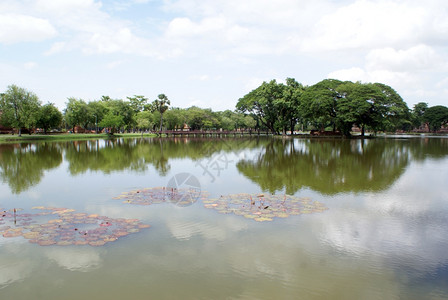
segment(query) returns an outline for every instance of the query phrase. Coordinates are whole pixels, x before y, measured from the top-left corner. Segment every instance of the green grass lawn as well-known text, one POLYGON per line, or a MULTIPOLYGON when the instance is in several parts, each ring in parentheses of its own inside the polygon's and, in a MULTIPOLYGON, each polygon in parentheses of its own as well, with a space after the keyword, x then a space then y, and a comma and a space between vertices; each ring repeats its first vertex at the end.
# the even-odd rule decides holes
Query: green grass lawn
MULTIPOLYGON (((63 134, 46 134, 48 135, 40 134, 33 134, 31 135, 27 134, 23 134, 19 137, 17 134, 13 135, 10 134, 0 135, 0 143, 20 142, 37 141, 53 141, 76 140, 99 139, 112 139, 117 138, 138 137, 142 137, 142 134, 138 133, 133 133, 117 134, 111 135, 100 133, 102 134, 73 134, 65 133, 63 134)), ((157 134, 143 134, 143 137, 155 137, 157 134)))

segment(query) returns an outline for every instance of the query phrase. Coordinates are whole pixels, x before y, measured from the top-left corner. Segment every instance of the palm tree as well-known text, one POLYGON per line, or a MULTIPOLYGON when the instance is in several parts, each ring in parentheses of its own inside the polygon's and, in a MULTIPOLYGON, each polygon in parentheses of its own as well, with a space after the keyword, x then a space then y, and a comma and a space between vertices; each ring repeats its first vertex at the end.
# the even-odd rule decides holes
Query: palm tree
POLYGON ((159 94, 157 99, 152 102, 153 110, 154 111, 158 111, 160 114, 161 119, 160 124, 160 132, 162 131, 163 121, 163 114, 168 108, 170 104, 170 101, 165 94, 159 94))

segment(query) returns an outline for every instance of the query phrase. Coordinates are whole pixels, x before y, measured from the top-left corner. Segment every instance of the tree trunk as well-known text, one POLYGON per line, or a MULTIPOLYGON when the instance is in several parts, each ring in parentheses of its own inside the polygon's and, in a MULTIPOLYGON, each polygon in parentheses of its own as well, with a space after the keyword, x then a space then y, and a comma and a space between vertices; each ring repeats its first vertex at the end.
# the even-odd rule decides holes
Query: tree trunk
POLYGON ((365 126, 361 126, 361 136, 364 137, 365 135, 365 126))
POLYGON ((163 115, 161 112, 161 117, 160 128, 159 132, 160 130, 160 134, 162 132, 163 120, 163 115))

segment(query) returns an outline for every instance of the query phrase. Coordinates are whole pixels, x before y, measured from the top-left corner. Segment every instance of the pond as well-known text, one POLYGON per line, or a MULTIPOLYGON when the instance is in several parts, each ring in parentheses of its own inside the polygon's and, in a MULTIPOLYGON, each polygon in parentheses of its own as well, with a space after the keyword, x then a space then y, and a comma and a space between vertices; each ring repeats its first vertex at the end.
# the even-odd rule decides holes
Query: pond
POLYGON ((383 138, 360 140, 257 138, 220 138, 130 139, 4 144, 0 145, 0 299, 338 299, 448 299, 448 138, 426 136, 415 138, 383 138))

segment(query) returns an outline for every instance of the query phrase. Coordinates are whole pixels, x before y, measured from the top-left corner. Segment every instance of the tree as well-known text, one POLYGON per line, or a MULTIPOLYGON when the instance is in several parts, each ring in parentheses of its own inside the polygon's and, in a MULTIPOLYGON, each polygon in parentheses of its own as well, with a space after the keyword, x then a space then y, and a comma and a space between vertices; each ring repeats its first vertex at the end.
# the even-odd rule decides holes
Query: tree
POLYGON ((127 97, 130 103, 130 105, 134 112, 136 114, 141 111, 143 111, 146 105, 147 105, 147 101, 148 99, 141 95, 135 95, 132 97, 127 97))
POLYGON ((195 106, 192 106, 186 110, 186 120, 191 130, 198 130, 202 128, 203 126, 203 120, 205 119, 205 115, 203 109, 200 108, 195 106))
POLYGON ((409 110, 406 104, 396 91, 384 84, 378 83, 361 83, 345 82, 337 87, 339 97, 336 107, 336 122, 337 126, 346 136, 350 136, 350 129, 354 124, 361 128, 361 135, 363 136, 367 127, 375 131, 394 131, 409 124, 410 126, 409 115, 409 110))
POLYGON ((374 83, 373 85, 380 89, 380 90, 383 95, 380 102, 375 103, 377 109, 379 113, 377 123, 379 125, 378 129, 383 130, 394 131, 398 129, 409 128, 411 124, 411 120, 410 111, 407 105, 402 98, 394 89, 387 85, 380 83, 374 83))
POLYGON ((102 127, 110 128, 111 129, 110 134, 114 134, 117 128, 119 128, 124 125, 123 116, 117 114, 114 110, 110 110, 104 117, 100 123, 98 124, 102 127))
POLYGON ((124 127, 124 129, 128 129, 132 128, 136 125, 135 114, 131 106, 129 101, 124 101, 120 99, 114 100, 108 100, 104 105, 106 109, 104 116, 99 124, 100 127, 106 127, 111 129, 112 135, 115 131, 124 127))
POLYGON ((0 104, 0 109, 2 112, 1 121, 3 125, 12 127, 17 129, 20 137, 21 135, 21 128, 30 128, 35 125, 39 108, 41 104, 36 94, 18 86, 14 85, 10 85, 5 93, 1 95, 0 104))
POLYGON ((47 134, 48 129, 52 128, 57 127, 61 124, 63 118, 62 114, 57 107, 55 107, 53 103, 47 103, 40 108, 37 119, 37 126, 42 128, 44 129, 44 133, 47 134))
POLYGON ((383 97, 383 95, 377 87, 371 84, 363 84, 359 82, 347 82, 337 87, 338 92, 340 95, 336 107, 336 125, 341 132, 346 136, 350 136, 351 127, 356 124, 361 130, 361 135, 364 136, 366 126, 371 126, 372 128, 376 128, 379 112, 376 104, 380 102, 383 97))
POLYGON ((160 132, 162 131, 163 123, 163 115, 164 113, 168 108, 170 104, 170 101, 165 94, 159 94, 157 99, 152 102, 153 109, 154 111, 158 111, 160 114, 160 132))
POLYGON ((146 129, 150 129, 152 128, 154 123, 153 118, 153 114, 149 111, 141 111, 136 115, 136 119, 137 127, 141 130, 146 129))
POLYGON ((168 109, 165 113, 165 120, 166 126, 168 130, 180 129, 183 128, 184 122, 185 122, 184 113, 180 108, 170 108, 172 109, 168 109))
POLYGON ((245 128, 249 128, 251 129, 255 128, 256 124, 256 121, 252 116, 248 115, 244 117, 244 122, 245 128))
POLYGON ((434 132, 440 130, 442 126, 448 123, 448 108, 444 106, 439 105, 437 106, 433 106, 426 109, 423 116, 424 121, 428 123, 429 128, 434 132))
POLYGON ((294 131, 294 128, 298 121, 302 119, 302 117, 299 109, 300 99, 305 89, 305 88, 302 84, 298 82, 293 78, 286 78, 286 85, 283 90, 283 95, 282 99, 278 101, 279 108, 283 133, 285 134, 288 126, 292 135, 294 131))
POLYGON ((310 121, 323 132, 327 126, 331 126, 335 131, 336 127, 337 107, 337 103, 341 96, 337 89, 343 82, 335 79, 325 79, 306 89, 303 93, 300 98, 299 111, 303 117, 310 121))
POLYGON ((106 101, 91 101, 87 104, 90 117, 89 123, 94 125, 96 133, 97 133, 98 129, 98 125, 102 120, 106 114, 107 114, 108 110, 107 106, 110 105, 108 101, 112 101, 110 100, 106 101))
POLYGON ((277 84, 276 80, 271 80, 269 83, 263 82, 260 87, 250 92, 243 97, 239 99, 236 106, 239 111, 245 113, 250 113, 256 116, 260 122, 270 130, 274 135, 279 133, 277 123, 279 115, 278 105, 278 101, 282 99, 284 85, 280 84, 277 84))
POLYGON ((73 132, 75 131, 75 127, 79 125, 86 129, 87 126, 92 119, 91 112, 88 105, 84 100, 71 97, 72 98, 68 98, 68 102, 66 106, 65 113, 65 119, 68 125, 72 127, 73 132))
POLYGON ((424 121, 423 117, 425 112, 428 108, 428 104, 424 102, 420 102, 416 104, 415 104, 412 111, 412 123, 414 127, 415 128, 419 128, 424 122, 424 121))

